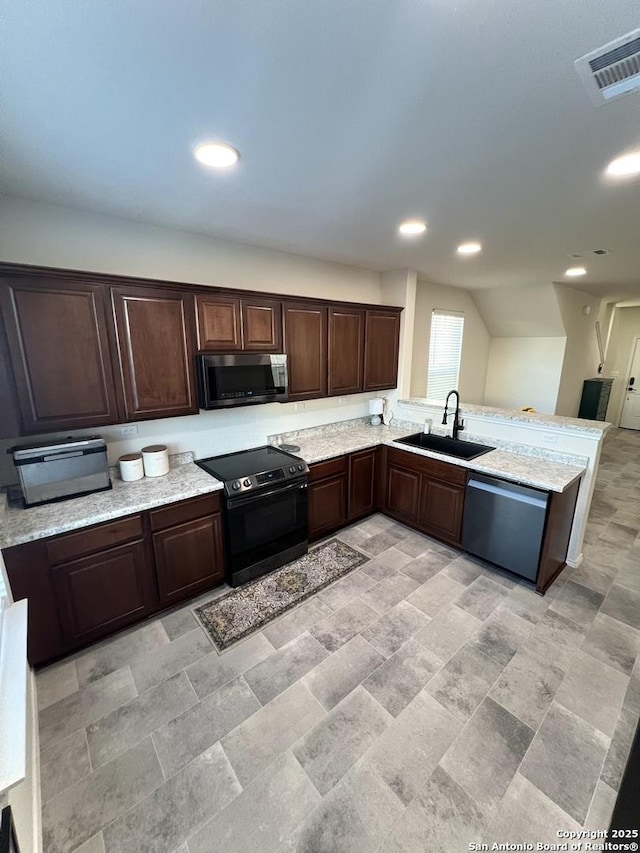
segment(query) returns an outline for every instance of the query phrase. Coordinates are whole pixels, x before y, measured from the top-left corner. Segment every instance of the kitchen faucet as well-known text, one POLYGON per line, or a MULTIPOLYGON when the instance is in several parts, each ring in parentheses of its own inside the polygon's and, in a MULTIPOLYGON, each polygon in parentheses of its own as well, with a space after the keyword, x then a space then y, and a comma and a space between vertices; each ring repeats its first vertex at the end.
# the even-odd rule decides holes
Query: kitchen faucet
POLYGON ((449 398, 454 394, 456 398, 456 405, 452 429, 452 438, 457 440, 459 431, 464 430, 464 421, 460 420, 459 413, 460 398, 458 390, 453 390, 448 393, 446 398, 443 418, 442 422, 443 426, 447 424, 448 408, 449 398))

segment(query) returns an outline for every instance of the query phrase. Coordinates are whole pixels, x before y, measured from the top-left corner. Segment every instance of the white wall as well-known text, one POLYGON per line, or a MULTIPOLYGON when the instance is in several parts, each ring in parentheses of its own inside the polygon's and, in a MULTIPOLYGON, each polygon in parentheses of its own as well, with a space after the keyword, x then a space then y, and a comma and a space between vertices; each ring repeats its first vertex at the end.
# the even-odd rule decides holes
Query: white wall
POLYGON ((434 309, 454 310, 464 312, 465 318, 459 382, 457 387, 464 402, 483 403, 489 348, 489 334, 485 324, 469 292, 458 288, 418 281, 416 290, 415 317, 413 336, 413 351, 410 390, 409 397, 426 397, 426 392, 431 316, 434 309))
POLYGON ((603 374, 607 376, 617 375, 614 379, 606 417, 608 421, 618 425, 625 394, 627 374, 634 338, 640 335, 640 307, 617 307, 614 316, 603 374))
POLYGON ((403 397, 409 393, 412 365, 412 346, 414 327, 416 299, 417 272, 413 270, 398 270, 386 272, 381 275, 381 300, 384 304, 400 306, 404 308, 401 316, 398 371, 398 385, 397 396, 403 397))
POLYGON ((526 287, 500 287, 474 291, 473 298, 492 338, 501 337, 509 338, 524 337, 556 337, 565 335, 565 331, 554 287, 550 283, 526 287))
POLYGON ((473 297, 492 337, 490 346, 484 402, 488 405, 519 409, 522 405, 533 406, 542 412, 574 417, 578 412, 583 380, 595 374, 599 361, 595 325, 600 305, 600 299, 562 284, 546 284, 533 287, 517 288, 496 288, 474 292, 473 297), (592 312, 587 316, 582 313, 586 304, 592 312))
MULTIPOLYGON (((269 404, 206 412, 186 417, 162 419, 137 423, 138 432, 136 436, 124 438, 121 434, 121 426, 107 426, 91 431, 101 435, 107 443, 110 463, 114 465, 120 455, 138 451, 147 444, 162 443, 167 445, 170 453, 193 451, 198 459, 266 444, 269 435, 361 417, 368 415, 368 400, 376 394, 368 393, 339 398, 313 400, 302 403, 269 404)), ((17 483, 18 477, 10 457, 5 450, 17 443, 25 443, 38 440, 38 436, 20 439, 0 441, 0 486, 17 483)), ((53 436, 87 435, 86 431, 67 431, 53 436)))
POLYGON ((566 339, 562 337, 525 337, 521 338, 491 338, 484 401, 485 405, 517 410, 524 406, 532 406, 540 412, 551 414, 555 413, 566 339))
POLYGON ((566 343, 557 399, 555 413, 562 416, 577 417, 581 398, 583 381, 597 375, 597 369, 600 362, 595 326, 600 306, 600 299, 561 284, 556 284, 555 288, 566 336, 566 343), (585 305, 592 310, 588 316, 584 314, 585 305))
POLYGON ((373 271, 304 257, 223 240, 81 211, 57 205, 33 202, 6 196, 0 199, 0 260, 5 261, 146 277, 211 285, 361 302, 380 303, 380 274, 373 271))

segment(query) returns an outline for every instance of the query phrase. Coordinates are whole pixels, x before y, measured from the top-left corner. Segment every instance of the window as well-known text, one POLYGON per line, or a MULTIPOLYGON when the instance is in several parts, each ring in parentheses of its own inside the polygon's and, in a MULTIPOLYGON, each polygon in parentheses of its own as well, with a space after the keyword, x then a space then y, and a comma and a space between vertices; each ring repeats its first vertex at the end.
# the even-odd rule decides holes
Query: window
POLYGON ((432 312, 426 394, 429 399, 444 400, 449 391, 457 388, 459 375, 464 323, 464 315, 459 312, 447 311, 435 309, 432 312))

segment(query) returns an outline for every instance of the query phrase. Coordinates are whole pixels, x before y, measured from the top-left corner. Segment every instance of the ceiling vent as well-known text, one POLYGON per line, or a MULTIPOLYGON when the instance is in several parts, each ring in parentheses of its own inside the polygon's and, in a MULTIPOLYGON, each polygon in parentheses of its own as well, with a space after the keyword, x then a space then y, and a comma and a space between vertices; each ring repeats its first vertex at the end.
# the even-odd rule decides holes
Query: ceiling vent
POLYGON ((631 32, 588 54, 575 61, 576 70, 583 81, 593 102, 597 106, 640 89, 640 28, 631 32))

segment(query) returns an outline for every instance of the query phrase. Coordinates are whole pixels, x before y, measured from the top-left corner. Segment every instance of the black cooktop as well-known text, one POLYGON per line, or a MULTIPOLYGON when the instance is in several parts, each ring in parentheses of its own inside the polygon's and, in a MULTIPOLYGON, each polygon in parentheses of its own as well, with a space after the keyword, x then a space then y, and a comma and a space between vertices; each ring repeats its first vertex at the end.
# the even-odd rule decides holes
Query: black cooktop
POLYGON ((230 495, 266 487, 273 483, 288 481, 293 477, 304 477, 308 471, 306 463, 298 457, 272 446, 264 446, 258 448, 226 454, 195 461, 198 466, 225 483, 225 492, 230 495))

